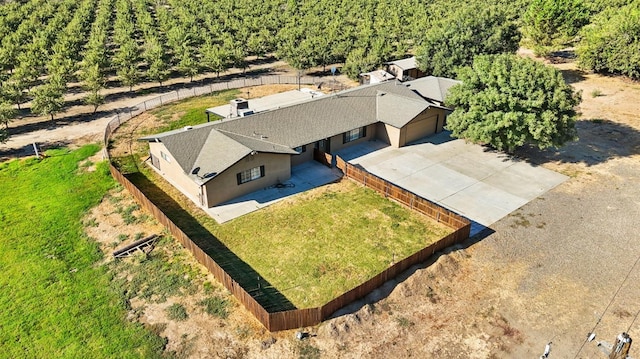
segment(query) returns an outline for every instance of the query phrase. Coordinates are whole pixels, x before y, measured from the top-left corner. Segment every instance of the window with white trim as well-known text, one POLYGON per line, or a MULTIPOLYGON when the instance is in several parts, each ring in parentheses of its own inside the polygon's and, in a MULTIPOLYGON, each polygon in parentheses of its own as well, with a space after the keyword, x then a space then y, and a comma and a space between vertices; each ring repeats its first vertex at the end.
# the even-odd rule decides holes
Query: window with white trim
POLYGON ((160 153, 162 158, 166 161, 169 162, 171 162, 170 157, 165 153, 161 151, 160 153))
POLYGON ((346 143, 354 141, 361 138, 366 137, 366 126, 359 128, 343 133, 343 143, 346 143))
POLYGON ((260 178, 265 176, 265 172, 264 165, 258 167, 252 168, 248 170, 243 171, 237 174, 237 181, 238 185, 252 181, 260 178))

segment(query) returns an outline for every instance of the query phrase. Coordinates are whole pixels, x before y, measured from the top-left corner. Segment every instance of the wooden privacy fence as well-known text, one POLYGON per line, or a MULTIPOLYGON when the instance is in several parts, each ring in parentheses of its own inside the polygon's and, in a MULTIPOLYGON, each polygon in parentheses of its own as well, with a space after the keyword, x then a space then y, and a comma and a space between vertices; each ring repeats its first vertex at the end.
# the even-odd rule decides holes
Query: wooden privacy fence
POLYGON ((470 233, 470 221, 463 217, 411 192, 372 174, 349 163, 336 155, 336 167, 343 171, 346 177, 351 178, 380 193, 385 196, 393 199, 409 208, 427 216, 454 229, 461 229, 467 227, 467 238, 470 233))
POLYGON ((328 167, 332 167, 332 155, 324 152, 318 149, 314 148, 313 153, 313 159, 318 162, 328 167))
MULTIPOLYGON (((454 244, 462 242, 469 237, 471 223, 468 220, 408 191, 394 185, 348 163, 336 156, 337 166, 349 177, 393 199, 454 229, 453 233, 389 267, 377 275, 320 307, 273 312, 269 312, 219 265, 195 243, 141 191, 116 168, 110 163, 110 174, 130 192, 139 204, 148 211, 203 265, 224 285, 251 314, 270 331, 278 331, 316 325, 327 319, 339 309, 363 297, 415 264, 423 262, 436 252, 454 244)), ((110 136, 123 123, 151 108, 184 98, 226 89, 272 83, 320 83, 322 78, 266 76, 258 79, 243 79, 231 81, 227 83, 218 83, 189 90, 173 92, 144 102, 114 116, 106 126, 104 135, 105 157, 110 159, 108 151, 110 136)), ((330 163, 332 158, 328 154, 322 157, 330 163)))
POLYGON ((181 244, 193 254, 195 258, 211 272, 217 280, 221 282, 246 308, 250 312, 266 327, 270 330, 269 321, 269 313, 240 285, 228 274, 208 255, 199 247, 170 219, 152 202, 147 198, 145 194, 141 191, 118 170, 112 165, 110 165, 110 171, 112 176, 129 191, 140 205, 149 212, 163 225, 168 229, 172 236, 178 240, 181 244))

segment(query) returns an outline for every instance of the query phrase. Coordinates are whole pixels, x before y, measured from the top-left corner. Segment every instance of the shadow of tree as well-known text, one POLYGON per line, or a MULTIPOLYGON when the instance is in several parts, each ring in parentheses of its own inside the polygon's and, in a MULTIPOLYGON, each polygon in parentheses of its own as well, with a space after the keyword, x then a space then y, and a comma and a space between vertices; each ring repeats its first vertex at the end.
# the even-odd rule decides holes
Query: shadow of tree
POLYGON ((273 312, 297 309, 286 297, 262 277, 249 265, 238 257, 207 229, 200 224, 193 216, 184 209, 171 197, 143 174, 138 171, 125 176, 133 183, 157 206, 175 223, 182 229, 192 241, 208 255, 251 295, 259 304, 269 312, 273 312))
MULTIPOLYGON (((0 162, 14 158, 16 158, 35 155, 35 150, 32 144, 30 144, 22 147, 14 148, 0 149, 0 162)), ((37 143, 38 149, 41 153, 47 150, 55 148, 67 147, 72 144, 73 140, 61 140, 57 141, 40 144, 41 143, 37 143)))
POLYGON ((578 69, 561 69, 560 71, 566 83, 569 84, 577 83, 585 80, 586 79, 585 74, 587 73, 583 71, 578 69))
POLYGON ((541 150, 532 146, 526 146, 516 150, 516 155, 535 164, 542 164, 548 162, 573 163, 580 163, 590 166, 599 164, 615 158, 632 156, 640 153, 640 131, 626 124, 600 119, 592 119, 590 120, 581 120, 576 123, 576 127, 579 139, 558 149, 541 150))

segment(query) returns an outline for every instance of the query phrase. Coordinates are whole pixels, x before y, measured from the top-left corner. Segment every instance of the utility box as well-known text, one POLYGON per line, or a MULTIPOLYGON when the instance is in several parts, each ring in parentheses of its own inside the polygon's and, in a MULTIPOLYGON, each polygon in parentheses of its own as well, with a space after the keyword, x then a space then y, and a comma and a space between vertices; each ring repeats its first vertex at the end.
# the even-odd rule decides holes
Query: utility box
POLYGON ((251 109, 240 109, 242 110, 238 110, 238 116, 241 117, 245 117, 254 114, 254 111, 251 109))

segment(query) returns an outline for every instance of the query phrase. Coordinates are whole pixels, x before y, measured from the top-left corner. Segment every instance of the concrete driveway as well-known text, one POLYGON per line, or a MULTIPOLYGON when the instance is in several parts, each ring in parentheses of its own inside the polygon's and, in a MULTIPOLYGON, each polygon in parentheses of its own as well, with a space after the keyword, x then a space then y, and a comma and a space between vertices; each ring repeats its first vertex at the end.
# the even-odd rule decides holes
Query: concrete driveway
MULTIPOLYGON (((392 148, 379 141, 368 142, 337 152, 341 157, 353 164, 360 165, 368 171, 468 218, 481 225, 487 227, 537 197, 541 195, 568 179, 566 176, 513 158, 501 152, 487 151, 484 147, 466 143, 462 140, 452 139, 446 131, 403 148, 392 148)), ((484 228, 476 225, 472 230, 473 234, 484 228)))

